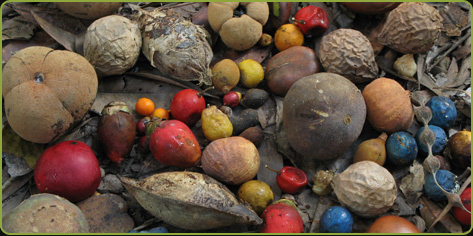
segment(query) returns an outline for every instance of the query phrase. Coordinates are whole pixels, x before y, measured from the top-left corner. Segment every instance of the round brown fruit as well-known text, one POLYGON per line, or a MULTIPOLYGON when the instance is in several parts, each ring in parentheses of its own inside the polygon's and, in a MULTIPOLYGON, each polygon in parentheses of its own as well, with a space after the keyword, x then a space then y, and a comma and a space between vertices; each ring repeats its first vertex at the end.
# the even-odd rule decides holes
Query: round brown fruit
POLYGON ((93 20, 109 15, 111 15, 118 10, 122 3, 120 2, 58 2, 54 4, 64 12, 74 17, 81 19, 89 20, 93 20))

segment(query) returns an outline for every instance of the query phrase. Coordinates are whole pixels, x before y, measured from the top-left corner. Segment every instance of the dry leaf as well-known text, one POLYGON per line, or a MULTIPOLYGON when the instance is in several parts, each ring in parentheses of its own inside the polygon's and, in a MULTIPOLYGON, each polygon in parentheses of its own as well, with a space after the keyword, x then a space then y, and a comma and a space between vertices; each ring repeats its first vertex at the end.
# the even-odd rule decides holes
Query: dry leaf
POLYGON ((443 31, 445 31, 447 36, 460 36, 461 34, 461 30, 468 22, 468 18, 467 13, 463 11, 457 3, 450 2, 441 9, 440 12, 441 15, 444 20, 443 23, 443 31))
POLYGON ((83 51, 77 47, 79 46, 76 46, 76 41, 77 35, 62 29, 49 22, 48 21, 44 14, 39 13, 31 12, 33 16, 38 23, 43 29, 45 31, 53 38, 67 49, 71 51, 78 52, 78 50, 83 51))
POLYGON ((25 41, 22 40, 12 41, 2 48, 2 62, 3 64, 7 62, 14 54, 22 49, 32 46, 41 46, 50 47, 54 49, 57 48, 57 44, 55 40, 48 35, 45 31, 40 31, 36 33, 35 34, 31 40, 25 41))
MULTIPOLYGON (((437 216, 441 213, 443 209, 430 200, 425 197, 421 197, 420 202, 421 206, 420 211, 422 217, 425 221, 427 228, 429 228, 435 220, 437 216)), ((444 226, 443 228, 438 224, 433 227, 438 231, 444 231, 448 233, 462 233, 462 228, 461 226, 452 215, 447 213, 440 221, 441 225, 444 226)))
POLYGON ((257 179, 266 183, 270 186, 273 192, 275 201, 279 199, 282 193, 276 181, 276 173, 264 167, 267 166, 277 170, 284 168, 283 160, 283 156, 277 152, 276 143, 275 145, 274 139, 270 138, 265 138, 258 149, 260 160, 260 168, 257 174, 257 179))
POLYGON ((166 172, 155 174, 142 180, 135 180, 124 177, 119 177, 126 189, 133 195, 143 208, 156 217, 171 225, 181 228, 191 230, 204 230, 218 228, 238 224, 262 224, 262 219, 257 214, 246 206, 240 203, 233 193, 224 185, 207 175, 195 172, 179 171, 174 172, 166 172))
POLYGON ((262 63, 270 54, 272 47, 270 46, 263 47, 258 45, 256 45, 250 49, 242 51, 229 50, 225 52, 224 57, 216 60, 213 60, 213 62, 217 62, 223 59, 227 58, 232 60, 237 64, 242 61, 247 59, 251 59, 256 61, 260 63, 262 63))
POLYGON ((407 202, 410 204, 415 204, 420 196, 422 195, 423 186, 424 182, 424 169, 422 165, 417 162, 414 162, 409 168, 410 174, 409 174, 403 178, 402 177, 401 183, 399 187, 406 198, 407 202))
POLYGON ((32 38, 34 34, 34 30, 36 29, 36 26, 29 22, 25 20, 22 16, 18 16, 7 20, 3 22, 2 27, 2 41, 5 40, 17 39, 28 40, 32 38))

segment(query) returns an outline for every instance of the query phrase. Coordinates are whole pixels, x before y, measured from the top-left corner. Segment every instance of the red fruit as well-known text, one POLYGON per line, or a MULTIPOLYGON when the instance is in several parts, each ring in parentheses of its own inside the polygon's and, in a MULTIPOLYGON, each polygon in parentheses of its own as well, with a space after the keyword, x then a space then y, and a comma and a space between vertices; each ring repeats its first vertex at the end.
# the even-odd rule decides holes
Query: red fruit
POLYGON ((124 159, 124 157, 129 155, 132 149, 136 135, 136 124, 134 118, 129 112, 128 108, 124 102, 111 102, 103 109, 101 118, 98 125, 98 133, 99 139, 109 159, 114 162, 120 164, 124 159))
POLYGON ((39 192, 55 194, 63 197, 72 202, 78 202, 86 199, 96 191, 101 181, 101 175, 99 163, 92 149, 86 144, 80 141, 64 141, 48 148, 41 155, 36 164, 34 171, 34 179, 39 192))
POLYGON ((142 153, 143 153, 147 154, 149 151, 149 141, 147 136, 143 136, 139 139, 138 148, 142 153))
POLYGON ((287 166, 283 167, 279 172, 266 166, 267 168, 276 172, 277 173, 276 180, 279 187, 283 192, 290 194, 296 194, 301 192, 305 188, 308 183, 308 178, 305 172, 300 169, 291 166, 287 166))
MULTIPOLYGON (((453 211, 454 213, 455 218, 461 223, 465 225, 471 225, 471 213, 469 213, 463 209, 459 207, 454 207, 453 211)), ((467 188, 461 193, 460 197, 462 202, 466 209, 470 210, 471 212, 471 188, 467 188)))
POLYGON ((146 127, 147 125, 150 121, 150 117, 147 116, 143 118, 136 122, 136 132, 141 135, 144 135, 146 132, 146 127))
POLYGON ((305 35, 316 36, 322 35, 329 27, 329 19, 327 13, 321 8, 310 5, 300 9, 294 16, 295 23, 301 30, 305 35))
POLYGON ((184 168, 192 167, 198 163, 201 157, 201 150, 198 142, 194 135, 188 126, 182 122, 177 120, 162 120, 159 124, 149 138, 149 147, 155 159, 162 164, 184 168))
POLYGON ((175 94, 171 102, 170 106, 172 117, 177 120, 184 122, 186 125, 190 126, 197 122, 201 117, 201 113, 206 107, 206 103, 204 98, 201 93, 193 89, 184 89, 175 94))
POLYGON ((241 93, 239 92, 231 91, 224 95, 223 100, 224 105, 232 107, 232 108, 238 106, 239 102, 240 104, 241 97, 241 93))
POLYGON ((259 233, 302 233, 304 229, 304 226, 302 218, 297 210, 292 206, 286 203, 281 202, 272 204, 265 208, 261 216, 263 220, 263 224, 259 228, 259 233))

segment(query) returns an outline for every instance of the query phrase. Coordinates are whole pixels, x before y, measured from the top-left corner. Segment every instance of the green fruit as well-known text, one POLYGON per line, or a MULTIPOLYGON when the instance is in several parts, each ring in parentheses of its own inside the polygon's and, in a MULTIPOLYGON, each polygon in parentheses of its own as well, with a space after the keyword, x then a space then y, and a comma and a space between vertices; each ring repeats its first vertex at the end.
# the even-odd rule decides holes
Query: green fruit
POLYGON ((242 201, 248 203, 255 212, 259 215, 261 215, 264 209, 273 202, 274 196, 272 191, 269 185, 262 181, 256 180, 250 180, 241 185, 238 191, 238 198, 242 201))

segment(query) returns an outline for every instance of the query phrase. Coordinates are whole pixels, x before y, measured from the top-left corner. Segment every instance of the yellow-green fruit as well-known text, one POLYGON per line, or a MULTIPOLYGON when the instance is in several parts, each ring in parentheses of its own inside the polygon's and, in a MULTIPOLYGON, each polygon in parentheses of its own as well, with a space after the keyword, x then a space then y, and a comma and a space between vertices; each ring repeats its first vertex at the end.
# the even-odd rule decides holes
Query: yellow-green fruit
POLYGON ((222 138, 230 137, 233 132, 233 126, 227 115, 221 111, 214 105, 203 110, 201 118, 202 124, 202 129, 206 138, 211 141, 222 138))
POLYGON ((237 85, 240 79, 240 71, 238 65, 232 60, 228 59, 224 59, 216 63, 212 68, 212 82, 214 87, 219 90, 226 94, 234 87, 237 85))
POLYGON ((273 193, 269 185, 262 181, 256 180, 250 180, 241 185, 238 191, 238 196, 241 201, 248 203, 255 212, 260 215, 266 207, 272 203, 274 199, 273 193))
POLYGON ((243 85, 248 88, 253 88, 257 87, 260 82, 264 79, 264 69, 260 63, 254 60, 250 59, 247 59, 237 64, 239 65, 238 66, 240 71, 240 80, 243 85))
POLYGON ((386 150, 385 143, 387 138, 387 134, 386 133, 382 133, 378 138, 366 140, 360 144, 355 152, 354 157, 354 162, 367 161, 373 161, 377 163, 382 166, 385 162, 386 158, 386 150))

